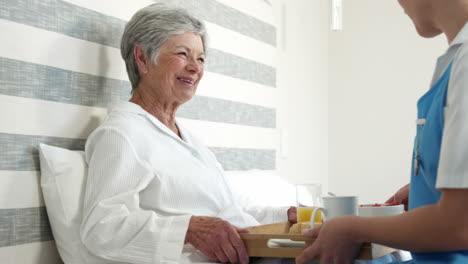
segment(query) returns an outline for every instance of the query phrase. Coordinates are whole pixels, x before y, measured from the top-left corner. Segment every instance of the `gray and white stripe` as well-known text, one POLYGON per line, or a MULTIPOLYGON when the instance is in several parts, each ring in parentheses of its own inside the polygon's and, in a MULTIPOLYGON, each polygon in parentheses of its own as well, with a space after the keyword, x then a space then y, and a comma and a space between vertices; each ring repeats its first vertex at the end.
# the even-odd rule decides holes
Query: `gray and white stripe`
MULTIPOLYGON (((39 143, 43 143, 54 146, 65 148, 72 150, 84 150, 84 145, 87 139, 77 139, 50 137, 0 133, 0 143, 3 147, 0 153, 0 170, 13 171, 36 171, 40 170, 38 152, 38 147, 39 143)), ((274 168, 275 160, 275 150, 265 149, 230 148, 210 147, 225 170, 238 170, 261 169, 269 170, 274 168)))

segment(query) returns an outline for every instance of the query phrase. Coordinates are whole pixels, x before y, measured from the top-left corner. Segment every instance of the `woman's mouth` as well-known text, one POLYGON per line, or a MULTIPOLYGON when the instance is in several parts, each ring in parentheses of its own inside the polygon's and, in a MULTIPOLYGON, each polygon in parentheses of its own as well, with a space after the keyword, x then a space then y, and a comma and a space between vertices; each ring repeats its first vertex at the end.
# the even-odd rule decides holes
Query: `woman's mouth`
POLYGON ((192 85, 194 84, 194 80, 189 79, 180 77, 178 78, 176 79, 180 81, 181 81, 181 82, 192 85))

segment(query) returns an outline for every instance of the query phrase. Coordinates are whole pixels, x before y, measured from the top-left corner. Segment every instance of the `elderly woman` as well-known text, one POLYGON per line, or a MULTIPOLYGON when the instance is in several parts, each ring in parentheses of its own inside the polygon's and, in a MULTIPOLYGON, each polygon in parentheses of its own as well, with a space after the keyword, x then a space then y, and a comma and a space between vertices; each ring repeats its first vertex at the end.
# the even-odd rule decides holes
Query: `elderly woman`
POLYGON ((248 263, 249 259, 239 234, 244 231, 238 227, 258 225, 259 221, 268 222, 288 220, 295 220, 295 208, 280 208, 268 211, 257 211, 258 215, 251 215, 237 204, 228 185, 222 168, 212 153, 207 148, 176 121, 176 113, 179 107, 193 97, 203 76, 206 53, 206 32, 203 23, 191 16, 184 10, 171 8, 158 4, 153 4, 138 11, 126 25, 121 44, 121 51, 132 86, 132 96, 129 102, 122 102, 112 106, 105 120, 88 138, 85 149, 89 169, 84 201, 81 234, 82 241, 92 254, 107 261, 130 263, 179 263, 189 260, 207 260, 219 262, 248 263))

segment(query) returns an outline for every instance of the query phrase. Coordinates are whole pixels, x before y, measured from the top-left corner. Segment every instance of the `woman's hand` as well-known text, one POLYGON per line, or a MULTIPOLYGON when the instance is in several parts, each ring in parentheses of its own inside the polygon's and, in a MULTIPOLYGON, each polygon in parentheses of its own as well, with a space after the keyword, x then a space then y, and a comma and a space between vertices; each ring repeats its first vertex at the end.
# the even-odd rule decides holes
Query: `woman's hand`
POLYGON ((294 223, 298 222, 297 221, 297 208, 293 206, 291 207, 287 210, 288 221, 294 223))
POLYGON ((208 257, 212 262, 233 263, 249 263, 249 258, 244 245, 240 237, 239 233, 246 233, 246 230, 235 227, 225 220, 216 217, 198 216, 192 216, 191 218, 186 236, 185 243, 190 243, 208 257))
POLYGON ((339 264, 353 263, 359 251, 361 244, 354 231, 355 222, 358 221, 358 217, 354 216, 340 216, 327 221, 320 225, 309 230, 304 233, 305 236, 316 237, 314 243, 307 247, 296 259, 296 263, 301 264, 312 259, 320 257, 320 263, 341 263, 339 264))
POLYGON ((409 189, 410 185, 408 184, 401 188, 391 197, 386 201, 386 203, 390 203, 403 204, 406 212, 408 210, 409 194, 409 189))

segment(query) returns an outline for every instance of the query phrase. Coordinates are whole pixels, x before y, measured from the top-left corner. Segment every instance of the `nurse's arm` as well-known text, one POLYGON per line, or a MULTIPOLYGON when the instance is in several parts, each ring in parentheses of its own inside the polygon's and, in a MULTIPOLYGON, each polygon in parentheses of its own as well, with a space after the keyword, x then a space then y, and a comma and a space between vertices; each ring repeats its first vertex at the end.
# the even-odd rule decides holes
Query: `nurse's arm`
POLYGON ((442 189, 442 194, 441 198, 437 204, 421 207, 400 215, 388 217, 374 218, 360 218, 354 226, 357 230, 356 235, 361 236, 359 240, 364 241, 369 241, 385 245, 396 248, 405 249, 414 252, 423 252, 446 251, 468 249, 468 189, 442 189))

